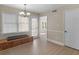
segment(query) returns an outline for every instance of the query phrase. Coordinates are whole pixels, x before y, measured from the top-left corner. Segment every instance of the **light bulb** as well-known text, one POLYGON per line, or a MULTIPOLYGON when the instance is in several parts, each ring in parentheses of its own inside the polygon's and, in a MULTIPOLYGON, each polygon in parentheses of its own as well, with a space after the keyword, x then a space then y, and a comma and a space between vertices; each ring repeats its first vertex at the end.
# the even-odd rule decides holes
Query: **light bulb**
POLYGON ((30 14, 30 12, 27 12, 27 16, 31 15, 30 14))
POLYGON ((23 11, 18 14, 22 15, 25 15, 25 13, 23 11))

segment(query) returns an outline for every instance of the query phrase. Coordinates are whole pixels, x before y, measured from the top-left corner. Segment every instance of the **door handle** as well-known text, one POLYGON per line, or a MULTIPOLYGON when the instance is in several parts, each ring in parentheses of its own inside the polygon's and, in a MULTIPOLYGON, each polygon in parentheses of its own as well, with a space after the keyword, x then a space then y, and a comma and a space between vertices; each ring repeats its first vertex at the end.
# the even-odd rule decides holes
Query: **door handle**
POLYGON ((66 32, 67 32, 67 30, 63 31, 66 32))

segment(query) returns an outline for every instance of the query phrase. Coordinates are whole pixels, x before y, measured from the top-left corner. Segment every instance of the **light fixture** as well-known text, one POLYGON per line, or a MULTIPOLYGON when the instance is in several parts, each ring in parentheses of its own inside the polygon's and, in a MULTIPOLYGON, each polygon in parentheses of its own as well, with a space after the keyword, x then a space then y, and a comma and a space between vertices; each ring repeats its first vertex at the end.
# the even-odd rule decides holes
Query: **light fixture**
POLYGON ((26 17, 30 16, 31 13, 26 10, 26 4, 24 4, 24 8, 20 13, 19 11, 20 16, 22 16, 26 17))

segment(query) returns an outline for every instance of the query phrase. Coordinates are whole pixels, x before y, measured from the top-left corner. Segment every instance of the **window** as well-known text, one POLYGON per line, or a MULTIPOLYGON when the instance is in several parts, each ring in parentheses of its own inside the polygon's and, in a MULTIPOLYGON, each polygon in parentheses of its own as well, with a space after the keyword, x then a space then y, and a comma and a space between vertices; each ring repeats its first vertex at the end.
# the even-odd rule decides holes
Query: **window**
POLYGON ((29 19, 30 18, 26 17, 19 16, 19 24, 18 22, 19 26, 19 32, 24 32, 29 31, 29 19))
POLYGON ((17 14, 9 13, 2 13, 2 25, 3 29, 2 27, 2 33, 10 33, 21 32, 25 32, 29 31, 29 19, 30 18, 26 17, 19 16, 19 19, 17 14))
POLYGON ((3 20, 2 25, 3 25, 2 28, 3 26, 3 31, 1 32, 6 33, 10 33, 17 32, 17 18, 16 14, 13 14, 9 13, 11 14, 5 13, 3 13, 2 16, 2 22, 3 20))

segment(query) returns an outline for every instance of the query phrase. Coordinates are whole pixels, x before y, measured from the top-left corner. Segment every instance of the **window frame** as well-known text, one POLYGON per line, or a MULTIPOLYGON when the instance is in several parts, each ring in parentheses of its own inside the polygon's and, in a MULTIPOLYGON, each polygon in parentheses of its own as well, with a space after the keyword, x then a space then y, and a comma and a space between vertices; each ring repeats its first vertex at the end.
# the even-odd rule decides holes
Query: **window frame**
MULTIPOLYGON (((16 22, 16 30, 18 31, 14 32, 4 32, 3 23, 4 25, 3 20, 4 15, 2 14, 6 14, 6 13, 2 13, 1 16, 2 21, 1 19, 2 24, 1 22, 2 26, 1 24, 2 29, 1 32, 3 34, 16 33, 21 33, 21 31, 19 31, 19 15, 15 13, 7 13, 8 14, 15 14, 17 18, 15 19, 17 19, 16 22)), ((29 26, 30 26, 29 23, 29 16, 28 19, 28 31, 22 31, 22 33, 25 32, 29 32, 30 31, 29 26)))

